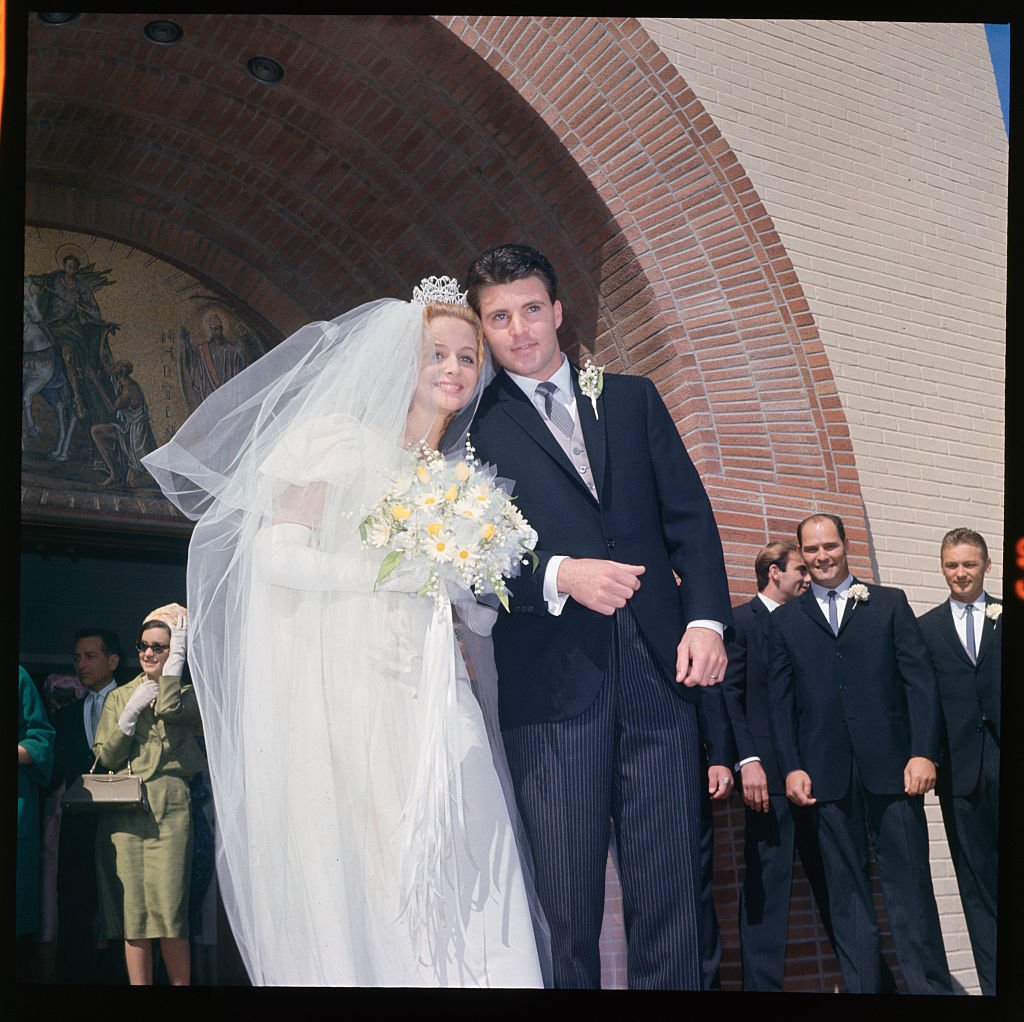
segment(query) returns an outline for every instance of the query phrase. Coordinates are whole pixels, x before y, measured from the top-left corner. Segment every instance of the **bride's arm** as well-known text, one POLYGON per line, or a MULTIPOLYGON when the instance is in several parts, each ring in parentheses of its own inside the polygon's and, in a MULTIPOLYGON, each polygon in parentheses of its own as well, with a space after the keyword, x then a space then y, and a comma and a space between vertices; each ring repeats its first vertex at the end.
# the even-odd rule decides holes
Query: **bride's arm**
POLYGON ((259 576, 264 582, 297 590, 370 592, 374 589, 417 593, 422 584, 423 579, 413 579, 411 571, 400 566, 391 572, 385 580, 374 586, 383 552, 379 560, 365 554, 357 547, 336 553, 327 553, 313 549, 313 530, 304 525, 292 522, 279 522, 259 530, 255 538, 255 561, 259 576))

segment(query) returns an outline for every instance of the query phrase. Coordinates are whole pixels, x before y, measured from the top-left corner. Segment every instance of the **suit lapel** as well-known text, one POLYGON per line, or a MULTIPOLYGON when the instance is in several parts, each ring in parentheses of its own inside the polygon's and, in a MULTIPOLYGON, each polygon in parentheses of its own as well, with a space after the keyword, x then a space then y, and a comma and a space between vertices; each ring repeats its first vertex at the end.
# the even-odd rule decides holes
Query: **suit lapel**
POLYGON ((799 598, 802 611, 819 627, 831 638, 835 638, 829 624, 817 602, 812 589, 808 588, 803 595, 799 598))
POLYGON ((757 653, 763 661, 766 657, 766 653, 769 636, 770 614, 769 610, 761 600, 759 596, 755 596, 750 602, 751 612, 753 616, 755 626, 754 630, 759 646, 757 653))
MULTIPOLYGON (((977 655, 977 662, 979 666, 986 655, 987 656, 995 640, 997 621, 986 616, 981 631, 981 635, 979 641, 977 655)), ((994 605, 1001 605, 1001 601, 990 598, 986 595, 987 602, 986 607, 994 605)))
MULTIPOLYGON (((941 633, 953 654, 966 665, 973 669, 975 665, 971 661, 964 646, 959 637, 954 620, 952 607, 948 598, 945 604, 945 613, 941 627, 941 633)), ((982 630, 982 643, 984 645, 985 633, 989 631, 989 625, 993 623, 986 619, 985 626, 982 630)), ((978 659, 980 660, 980 650, 978 659)))
MULTIPOLYGON (((847 590, 847 595, 845 599, 845 606, 841 622, 839 628, 839 634, 841 634, 851 622, 860 605, 862 601, 851 599, 848 594, 850 590, 847 590)), ((861 584, 857 578, 854 576, 851 586, 861 584)))
MULTIPOLYGON (((542 418, 540 413, 517 385, 503 371, 497 376, 495 381, 503 410, 513 422, 519 428, 553 460, 562 468, 576 486, 593 502, 594 498, 574 467, 542 418)), ((577 399, 579 409, 579 396, 577 399)))
MULTIPOLYGON (((570 365, 572 384, 574 389, 577 411, 596 490, 600 497, 603 491, 606 460, 606 420, 597 416, 591 399, 582 394, 579 384, 579 372, 575 366, 570 365)), ((607 406, 598 398, 602 411, 607 406)))

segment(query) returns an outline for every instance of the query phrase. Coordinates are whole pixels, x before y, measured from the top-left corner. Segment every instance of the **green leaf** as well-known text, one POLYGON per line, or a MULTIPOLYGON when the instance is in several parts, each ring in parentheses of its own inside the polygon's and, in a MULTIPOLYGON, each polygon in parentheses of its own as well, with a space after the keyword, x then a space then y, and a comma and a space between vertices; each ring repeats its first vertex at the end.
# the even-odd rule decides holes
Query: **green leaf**
POLYGON ((525 541, 520 541, 520 545, 529 557, 530 558, 532 570, 536 571, 540 561, 533 549, 526 545, 525 541))
POLYGON ((374 588, 387 577, 397 566, 404 556, 405 550, 396 550, 388 553, 382 563, 375 581, 374 588))
POLYGON ((367 528, 372 520, 372 514, 368 514, 358 525, 359 534, 362 541, 365 543, 367 539, 367 528))

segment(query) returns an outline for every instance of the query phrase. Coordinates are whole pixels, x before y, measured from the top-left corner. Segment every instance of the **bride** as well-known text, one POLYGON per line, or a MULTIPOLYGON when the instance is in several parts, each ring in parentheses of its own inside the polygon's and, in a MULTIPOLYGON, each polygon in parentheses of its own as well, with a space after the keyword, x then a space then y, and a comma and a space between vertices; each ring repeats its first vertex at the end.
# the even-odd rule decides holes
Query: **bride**
POLYGON ((487 635, 495 614, 465 593, 441 599, 419 595, 424 574, 402 564, 377 585, 383 552, 361 543, 359 524, 386 492, 436 451, 460 453, 479 396, 491 373, 480 325, 453 279, 427 278, 408 302, 387 299, 369 303, 326 323, 310 323, 208 397, 168 444, 143 461, 170 500, 197 522, 190 544, 187 585, 192 637, 190 664, 203 721, 218 824, 217 863, 224 905, 249 976, 257 985, 541 987, 548 969, 547 936, 533 893, 528 856, 507 779, 497 724, 480 709, 493 707, 493 667, 487 643, 464 629, 487 635), (477 701, 455 635, 455 623, 474 649, 477 701))

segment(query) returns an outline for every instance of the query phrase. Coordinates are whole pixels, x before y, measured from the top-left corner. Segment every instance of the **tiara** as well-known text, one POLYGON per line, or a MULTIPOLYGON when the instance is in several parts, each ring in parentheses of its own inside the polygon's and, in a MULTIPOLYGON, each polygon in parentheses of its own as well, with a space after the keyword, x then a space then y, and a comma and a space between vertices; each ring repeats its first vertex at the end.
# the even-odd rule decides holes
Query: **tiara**
POLYGON ((413 287, 412 302, 423 306, 433 303, 467 306, 466 292, 460 291, 457 279, 447 276, 431 276, 421 280, 420 285, 413 287))

